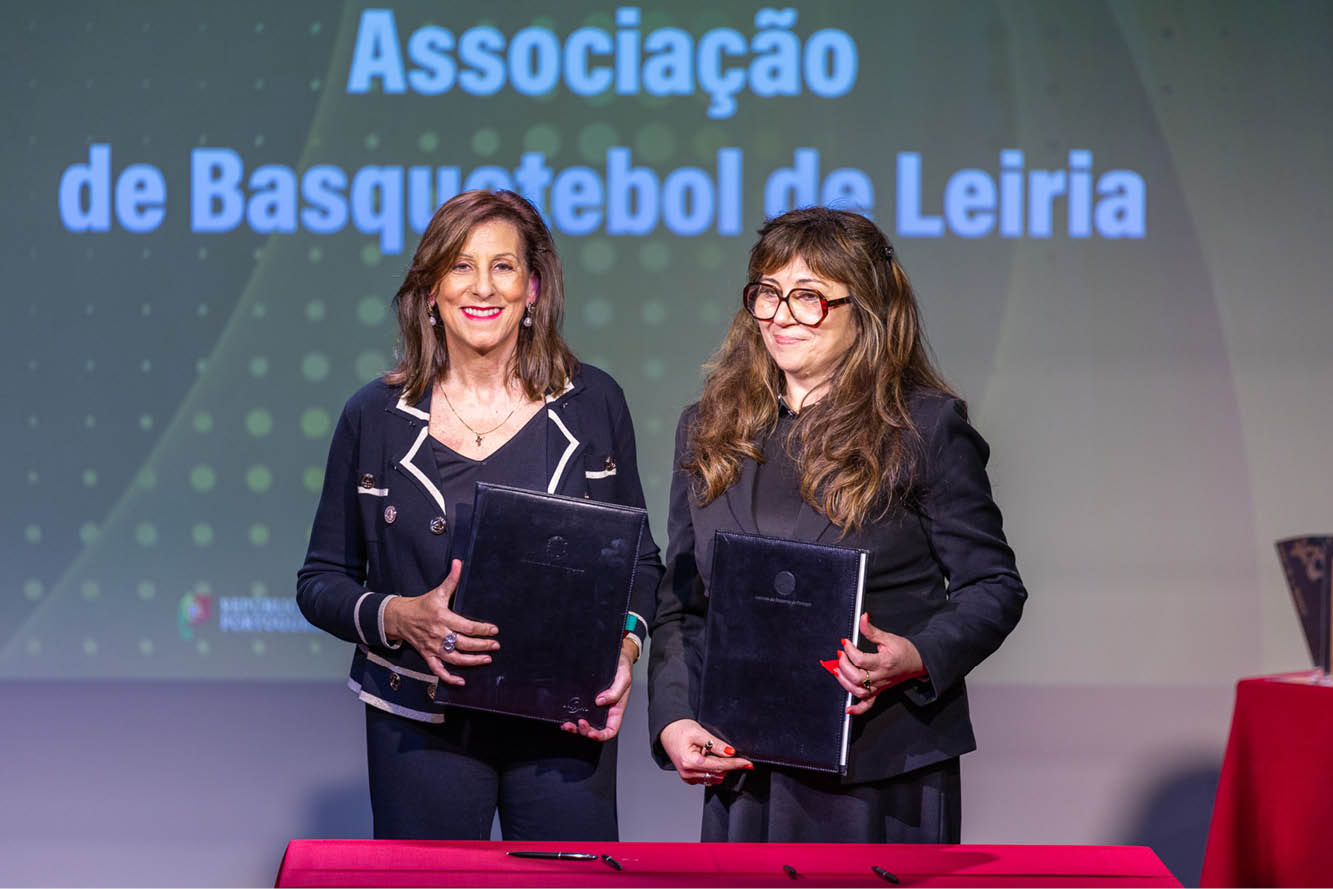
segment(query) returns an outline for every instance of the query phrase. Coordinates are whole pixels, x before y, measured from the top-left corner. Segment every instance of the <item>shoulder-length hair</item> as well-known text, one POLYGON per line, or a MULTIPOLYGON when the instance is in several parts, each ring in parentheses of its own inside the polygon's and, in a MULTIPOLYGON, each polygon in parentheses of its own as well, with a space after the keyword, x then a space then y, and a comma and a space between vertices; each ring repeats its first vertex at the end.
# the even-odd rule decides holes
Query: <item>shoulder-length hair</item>
MULTIPOLYGON (((855 338, 832 372, 829 384, 817 402, 801 410, 786 446, 800 472, 800 495, 846 532, 887 513, 891 506, 911 497, 919 482, 922 443, 908 406, 913 394, 925 391, 953 394, 931 363, 923 338, 916 297, 888 239, 868 218, 852 212, 814 207, 794 210, 765 223, 749 256, 749 282, 775 272, 799 257, 820 276, 843 283, 849 289, 855 338)), ((706 366, 707 374, 696 417, 689 431, 691 454, 682 465, 695 479, 695 493, 700 502, 709 503, 737 481, 744 458, 762 461, 761 442, 776 426, 783 375, 763 344, 759 323, 742 307, 733 319, 725 340, 706 366)))
POLYGON ((399 363, 382 377, 387 384, 399 387, 406 402, 415 403, 435 381, 447 373, 450 364, 442 326, 430 325, 430 298, 442 277, 456 261, 472 228, 484 222, 500 219, 513 224, 521 237, 525 270, 538 278, 539 289, 530 327, 519 325, 517 345, 510 370, 529 398, 536 399, 561 390, 577 371, 579 364, 561 336, 564 308, 562 265, 550 231, 530 202, 511 191, 472 190, 460 193, 443 204, 433 216, 422 237, 403 282, 393 300, 399 323, 399 363))

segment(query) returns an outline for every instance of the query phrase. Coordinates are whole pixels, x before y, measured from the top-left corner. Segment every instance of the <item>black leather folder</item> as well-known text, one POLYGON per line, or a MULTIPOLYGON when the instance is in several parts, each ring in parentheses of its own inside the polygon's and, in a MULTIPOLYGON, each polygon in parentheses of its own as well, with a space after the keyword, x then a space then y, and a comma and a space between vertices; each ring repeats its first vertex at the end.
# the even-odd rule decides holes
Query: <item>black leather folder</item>
POLYGON ((449 668, 466 679, 465 687, 436 683, 436 702, 561 723, 585 718, 594 728, 605 728, 608 709, 594 705, 596 695, 611 685, 617 669, 630 592, 637 565, 640 540, 647 523, 647 510, 478 482, 471 516, 460 584, 451 606, 460 615, 496 624, 501 647, 489 665, 449 668))
POLYGON ((1306 536, 1276 541, 1276 546, 1315 667, 1327 678, 1332 665, 1333 637, 1333 536, 1306 536))
POLYGON ((821 664, 839 650, 841 637, 857 643, 867 555, 864 550, 718 531, 714 540, 698 722, 736 748, 738 756, 755 761, 845 774, 850 720, 846 710, 853 699, 821 664))

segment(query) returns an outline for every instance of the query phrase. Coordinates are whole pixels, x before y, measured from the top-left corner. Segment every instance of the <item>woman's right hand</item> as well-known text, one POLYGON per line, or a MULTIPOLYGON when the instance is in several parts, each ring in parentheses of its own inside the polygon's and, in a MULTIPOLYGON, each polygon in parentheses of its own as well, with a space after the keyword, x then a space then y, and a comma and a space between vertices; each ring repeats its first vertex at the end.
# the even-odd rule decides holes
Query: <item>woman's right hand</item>
POLYGON ((411 597, 398 596, 389 600, 384 609, 385 635, 391 640, 403 640, 416 649, 434 674, 448 684, 460 686, 466 684, 463 678, 450 672, 445 665, 464 667, 490 663, 491 657, 486 652, 499 650, 499 642, 490 638, 498 634, 498 628, 491 624, 469 620, 453 612, 448 606, 457 588, 461 571, 461 561, 456 559, 452 563, 450 573, 440 585, 419 596, 411 597), (449 634, 455 638, 450 650, 446 651, 446 638, 449 634))
POLYGON ((693 719, 681 719, 670 723, 660 732, 659 740, 684 783, 712 785, 721 783, 725 778, 725 772, 741 769, 753 770, 753 765, 747 760, 736 757, 734 749, 724 741, 709 732, 693 719))

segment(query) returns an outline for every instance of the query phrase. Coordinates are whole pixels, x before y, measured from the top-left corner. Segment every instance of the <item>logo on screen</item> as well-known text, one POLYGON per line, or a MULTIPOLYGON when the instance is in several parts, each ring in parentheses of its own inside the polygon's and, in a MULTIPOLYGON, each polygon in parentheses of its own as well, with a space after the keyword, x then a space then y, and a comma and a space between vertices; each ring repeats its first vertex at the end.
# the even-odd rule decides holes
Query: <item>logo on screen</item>
POLYGON ((193 637, 195 628, 207 622, 212 614, 212 598, 211 594, 195 593, 189 593, 181 598, 178 614, 178 627, 181 637, 188 640, 193 637))

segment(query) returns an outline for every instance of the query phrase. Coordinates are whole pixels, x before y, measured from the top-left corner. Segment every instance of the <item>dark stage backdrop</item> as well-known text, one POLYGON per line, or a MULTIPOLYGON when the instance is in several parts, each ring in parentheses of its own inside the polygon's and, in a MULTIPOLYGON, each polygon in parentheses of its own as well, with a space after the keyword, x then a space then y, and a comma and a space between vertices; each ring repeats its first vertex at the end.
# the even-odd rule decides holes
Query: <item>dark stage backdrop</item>
MULTIPOLYGON (((672 429, 738 306, 747 250, 765 215, 815 202, 865 210, 891 235, 918 289, 935 353, 993 447, 992 478, 1032 599, 1020 629, 974 678, 993 702, 972 771, 967 840, 1108 842, 1151 822, 1153 796, 1216 762, 1224 739, 1228 686, 1237 676, 1307 665, 1271 544, 1274 537, 1333 529, 1327 448, 1333 438, 1330 273, 1333 8, 1324 3, 994 2, 604 5, 567 3, 80 3, 7 4, 0 39, 3 343, 5 504, 0 521, 0 676, 13 700, 45 699, 44 718, 79 726, 79 714, 50 700, 118 688, 149 709, 158 682, 183 682, 205 695, 214 682, 338 681, 351 650, 305 624, 292 600, 332 427, 347 395, 393 363, 396 325, 390 301, 433 207, 463 187, 511 187, 533 198, 551 223, 566 266, 566 335, 581 358, 611 372, 628 392, 654 530, 663 544, 672 429), (1118 741, 1116 713, 1071 703, 1080 691, 1151 703, 1138 742, 1118 741), (996 738, 1026 760, 1001 775, 996 738), (1201 694, 1216 704, 1206 718, 1185 720, 1201 694), (1017 820, 1003 796, 1026 797, 1017 820)), ((247 759, 243 718, 210 786, 220 794, 247 759)), ((621 772, 650 769, 642 738, 626 739, 621 772)), ((672 786, 684 824, 698 800, 672 786)), ((269 761, 283 748, 278 730, 264 736, 269 761)))

